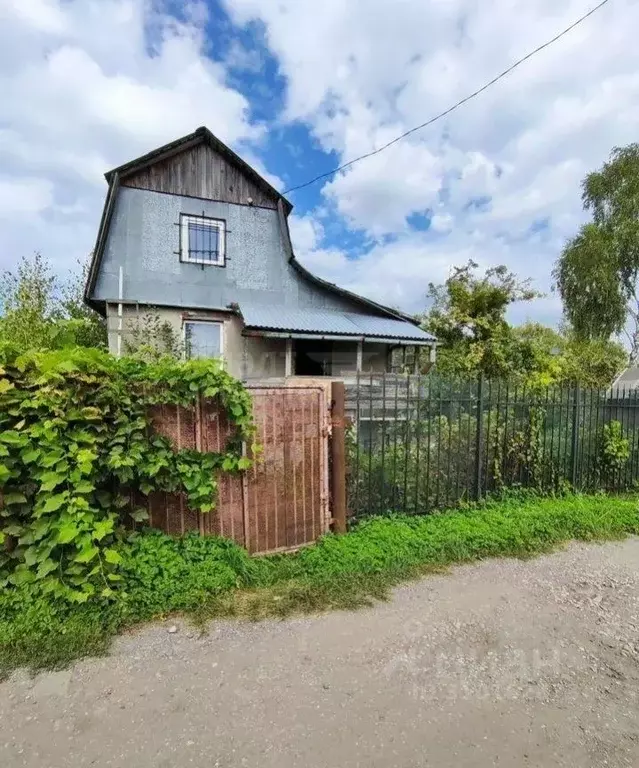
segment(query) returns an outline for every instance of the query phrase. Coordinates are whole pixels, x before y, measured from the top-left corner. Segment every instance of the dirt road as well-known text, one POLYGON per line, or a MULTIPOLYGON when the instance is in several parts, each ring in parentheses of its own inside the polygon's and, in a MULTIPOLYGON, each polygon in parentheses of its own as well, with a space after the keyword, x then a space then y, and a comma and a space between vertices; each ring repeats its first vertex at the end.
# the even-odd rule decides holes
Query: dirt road
POLYGON ((567 551, 527 562, 497 560, 469 566, 398 589, 392 601, 365 611, 257 624, 218 623, 203 638, 184 623, 172 634, 168 624, 152 626, 118 641, 110 658, 83 662, 66 671, 31 678, 21 672, 0 686, 0 765, 46 768, 105 766, 144 768, 166 766, 286 768, 290 766, 345 768, 532 766, 613 767, 639 765, 639 538, 620 543, 571 546, 567 551))

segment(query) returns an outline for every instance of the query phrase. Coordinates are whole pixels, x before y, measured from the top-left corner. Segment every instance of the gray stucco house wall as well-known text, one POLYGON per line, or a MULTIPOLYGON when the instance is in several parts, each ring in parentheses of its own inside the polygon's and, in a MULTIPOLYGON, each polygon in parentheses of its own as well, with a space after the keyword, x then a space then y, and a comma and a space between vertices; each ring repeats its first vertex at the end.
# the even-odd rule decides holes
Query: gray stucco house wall
POLYGON ((151 305, 161 304, 188 309, 201 308, 225 311, 232 304, 250 303, 300 308, 331 309, 357 313, 365 311, 361 306, 308 282, 288 264, 280 230, 277 210, 225 203, 123 187, 116 203, 94 296, 97 301, 116 302, 120 299, 151 305), (181 262, 179 256, 180 232, 180 213, 225 220, 226 224, 226 266, 220 267, 181 262), (119 296, 119 267, 123 268, 123 293, 119 296))

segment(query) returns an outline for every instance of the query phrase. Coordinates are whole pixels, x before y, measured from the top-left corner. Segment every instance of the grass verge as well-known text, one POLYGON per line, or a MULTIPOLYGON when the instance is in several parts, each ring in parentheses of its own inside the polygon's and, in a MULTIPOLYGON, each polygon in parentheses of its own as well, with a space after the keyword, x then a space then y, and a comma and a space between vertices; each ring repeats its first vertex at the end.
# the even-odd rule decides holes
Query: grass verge
POLYGON ((115 633, 145 621, 179 611, 202 623, 214 617, 238 617, 256 619, 336 609, 355 609, 387 597, 391 587, 403 580, 445 569, 449 565, 493 557, 527 557, 550 551, 568 540, 611 540, 639 533, 638 499, 600 496, 570 496, 557 499, 532 498, 489 503, 472 509, 417 517, 396 516, 366 520, 345 536, 326 536, 315 545, 292 554, 250 559, 246 552, 228 540, 194 536, 172 539, 156 532, 136 536, 124 549, 124 595, 113 601, 80 606, 59 605, 13 591, 0 596, 0 677, 20 665, 35 669, 63 666, 80 656, 105 654, 115 633))

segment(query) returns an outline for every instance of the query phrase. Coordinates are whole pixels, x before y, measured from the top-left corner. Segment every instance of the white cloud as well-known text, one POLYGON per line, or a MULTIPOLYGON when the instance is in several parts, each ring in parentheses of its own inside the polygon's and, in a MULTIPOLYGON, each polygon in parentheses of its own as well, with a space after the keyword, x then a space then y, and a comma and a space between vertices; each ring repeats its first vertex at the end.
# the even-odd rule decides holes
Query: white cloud
POLYGON ((49 181, 42 179, 18 178, 5 179, 0 176, 0 218, 10 220, 14 217, 36 214, 52 205, 53 201, 53 185, 49 181))
POLYGON ((291 238, 297 250, 301 253, 307 254, 317 249, 323 237, 324 229, 320 221, 312 216, 299 216, 294 214, 289 217, 289 226, 291 234, 291 238))
MULTIPOLYGON (((616 0, 455 113, 374 157, 347 169, 323 186, 324 199, 351 227, 362 228, 372 243, 369 252, 357 259, 339 258, 320 241, 304 249, 306 261, 343 284, 415 310, 421 308, 428 281, 445 277, 450 266, 472 259, 487 265, 503 262, 522 275, 531 275, 540 289, 549 290, 551 268, 563 244, 583 220, 579 184, 585 173, 601 164, 613 146, 635 141, 639 116, 639 54, 634 31, 639 25, 639 1, 616 0), (407 219, 427 209, 432 219, 429 233, 410 231, 407 219)), ((405 0, 390 7, 385 0, 345 3, 338 0, 225 0, 236 23, 264 22, 266 38, 287 80, 286 117, 305 122, 324 149, 337 151, 341 163, 364 153, 442 111, 583 14, 590 5, 582 0, 497 0, 488 7, 473 0, 405 0)), ((535 305, 539 317, 559 319, 560 305, 556 295, 535 305)))
POLYGON ((65 27, 65 17, 55 0, 28 0, 24 2, 17 2, 13 0, 13 2, 7 2, 5 7, 0 9, 0 19, 11 19, 11 15, 16 19, 35 29, 50 33, 61 33, 65 27))
MULTIPOLYGON (((428 282, 444 280, 452 266, 472 259, 485 266, 503 262, 523 276, 532 276, 538 289, 548 290, 552 265, 565 241, 582 222, 579 181, 601 163, 613 146, 635 141, 639 115, 639 50, 633 37, 639 22, 639 0, 615 0, 578 28, 449 117, 323 183, 321 204, 311 213, 290 219, 296 253, 307 265, 334 282, 411 311, 422 309, 428 282), (348 253, 335 244, 336 223, 364 233, 366 253, 348 253), (411 213, 431 222, 428 232, 415 230, 411 213)), ((206 123, 222 140, 241 146, 241 154, 277 186, 280 180, 266 169, 259 151, 267 128, 252 121, 248 101, 226 80, 229 69, 262 78, 260 48, 234 42, 219 64, 207 56, 221 41, 205 37, 207 6, 201 1, 181 6, 180 21, 168 14, 165 0, 0 0, 0 267, 12 266, 20 256, 39 249, 63 269, 92 248, 105 191, 104 171, 206 123)), ((323 149, 336 152, 341 162, 367 152, 451 105, 586 11, 586 0, 496 0, 490 7, 472 0, 403 0, 390 6, 386 0, 223 0, 237 25, 257 21, 286 81, 286 104, 277 126, 302 120, 323 149)), ((559 299, 551 294, 533 307, 514 308, 513 317, 559 318, 559 299)))
POLYGON ((0 267, 11 267, 19 257, 39 249, 61 269, 84 257, 93 245, 106 188, 103 172, 205 124, 228 143, 258 140, 264 128, 251 122, 247 99, 226 84, 226 69, 206 56, 208 42, 205 36, 206 8, 203 3, 190 3, 181 8, 185 20, 180 22, 146 0, 4 0, 0 4, 0 166, 2 178, 0 189, 3 223, 0 233, 0 267), (14 229, 6 214, 18 210, 22 216, 30 215, 31 227, 14 229))
POLYGON ((431 229, 435 232, 451 232, 454 225, 454 217, 449 213, 444 212, 442 213, 435 213, 430 220, 431 229))
MULTIPOLYGON (((352 171, 338 176, 324 187, 324 193, 328 199, 334 201, 338 211, 350 224, 366 230, 374 236, 400 231, 404 228, 406 217, 412 212, 424 211, 434 206, 441 189, 444 163, 425 146, 406 143, 398 147, 393 155, 392 190, 389 186, 388 164, 384 154, 377 155, 354 167, 352 171), (402 184, 394 183, 401 178, 402 184)), ((389 138, 389 131, 386 136, 380 143, 389 138)))
POLYGON ((241 44, 238 40, 233 40, 224 58, 225 65, 230 69, 239 70, 256 74, 262 71, 264 66, 264 61, 261 52, 255 48, 250 49, 241 44))
MULTIPOLYGON (((297 238, 301 228, 297 224, 291 231, 296 254, 302 263, 321 277, 387 305, 413 312, 422 312, 426 307, 429 282, 442 283, 450 275, 453 265, 460 265, 472 260, 483 269, 495 264, 509 262, 510 243, 481 230, 453 232, 447 237, 434 238, 425 232, 406 233, 392 242, 376 244, 363 258, 348 258, 340 249, 322 247, 320 242, 297 238)), ((557 321, 561 311, 559 298, 548 290, 546 269, 538 256, 546 244, 538 234, 520 244, 520 257, 526 266, 519 273, 531 277, 533 287, 546 296, 533 304, 515 305, 509 314, 513 321, 522 322, 530 318, 550 323, 557 321)), ((310 219, 305 219, 303 226, 310 227, 310 219)))

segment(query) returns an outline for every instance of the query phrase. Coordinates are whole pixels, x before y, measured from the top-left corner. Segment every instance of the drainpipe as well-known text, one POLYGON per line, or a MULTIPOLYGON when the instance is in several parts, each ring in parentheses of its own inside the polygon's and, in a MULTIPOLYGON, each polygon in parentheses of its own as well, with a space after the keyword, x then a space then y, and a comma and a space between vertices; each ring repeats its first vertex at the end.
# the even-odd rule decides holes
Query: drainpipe
POLYGON ((118 324, 117 347, 117 357, 121 358, 122 346, 123 316, 123 268, 121 265, 119 268, 118 295, 119 302, 118 305, 118 324))

